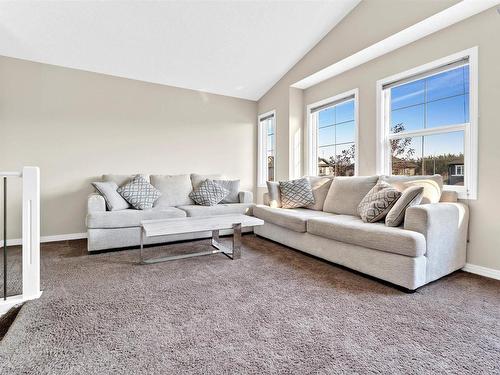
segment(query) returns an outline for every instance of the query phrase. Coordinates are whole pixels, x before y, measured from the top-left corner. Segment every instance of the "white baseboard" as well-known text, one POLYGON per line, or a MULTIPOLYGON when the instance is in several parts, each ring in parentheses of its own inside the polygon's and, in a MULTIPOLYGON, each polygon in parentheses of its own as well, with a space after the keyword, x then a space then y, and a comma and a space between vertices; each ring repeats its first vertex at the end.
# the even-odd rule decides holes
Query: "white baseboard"
POLYGON ((461 269, 466 272, 477 274, 482 276, 500 280, 500 270, 493 269, 468 263, 466 263, 465 267, 461 269))
MULTIPOLYGON (((40 242, 44 243, 45 242, 53 242, 60 241, 73 240, 87 238, 87 233, 71 233, 69 234, 56 235, 48 236, 41 236, 40 241, 40 242)), ((20 238, 16 239, 8 239, 7 242, 7 246, 13 246, 20 245, 22 244, 22 240, 23 239, 20 238)))

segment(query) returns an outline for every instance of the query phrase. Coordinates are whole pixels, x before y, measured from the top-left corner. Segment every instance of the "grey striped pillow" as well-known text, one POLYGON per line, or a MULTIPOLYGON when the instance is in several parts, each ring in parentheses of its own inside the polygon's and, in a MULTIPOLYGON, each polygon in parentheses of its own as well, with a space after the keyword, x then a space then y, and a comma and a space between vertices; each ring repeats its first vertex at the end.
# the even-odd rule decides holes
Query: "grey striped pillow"
POLYGON ((411 186, 404 190, 401 196, 398 200, 393 206, 388 213, 385 219, 385 226, 396 227, 402 224, 404 220, 406 209, 411 206, 420 204, 422 200, 424 193, 424 186, 411 186))

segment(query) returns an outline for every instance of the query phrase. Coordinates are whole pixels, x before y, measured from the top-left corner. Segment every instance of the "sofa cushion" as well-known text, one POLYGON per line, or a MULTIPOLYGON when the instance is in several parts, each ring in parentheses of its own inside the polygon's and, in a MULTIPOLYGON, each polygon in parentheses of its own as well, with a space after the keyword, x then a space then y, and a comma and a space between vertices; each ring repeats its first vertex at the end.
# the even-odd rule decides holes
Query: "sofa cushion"
POLYGON ((228 194, 224 197, 221 203, 239 203, 240 181, 239 179, 235 180, 230 180, 214 179, 216 180, 211 180, 221 186, 227 190, 228 190, 228 194))
POLYGON ((117 192, 118 186, 113 180, 108 182, 93 182, 92 184, 97 191, 102 195, 105 200, 108 211, 113 211, 126 209, 130 207, 130 204, 117 192))
POLYGON ((180 205, 186 205, 193 204, 193 201, 188 197, 192 190, 192 186, 190 176, 188 173, 183 175, 151 175, 150 178, 151 184, 160 191, 161 195, 154 204, 155 207, 159 206, 164 207, 172 207, 180 205))
POLYGON ((146 210, 127 209, 118 211, 111 211, 88 213, 86 221, 87 227, 95 229, 102 228, 117 228, 136 227, 140 226, 140 222, 144 220, 150 220, 186 217, 186 213, 182 210, 172 207, 163 208, 159 207, 146 210))
POLYGON ((210 180, 216 179, 220 179, 223 177, 219 174, 205 175, 195 174, 197 173, 192 173, 190 176, 192 185, 192 189, 194 190, 199 187, 200 184, 207 179, 212 179, 210 180))
POLYGON ((314 204, 315 203, 313 194, 309 180, 306 178, 297 179, 288 181, 280 181, 279 183, 282 207, 285 208, 295 208, 306 207, 314 204))
POLYGON ((102 177, 102 181, 107 182, 114 182, 120 187, 133 180, 134 177, 138 175, 142 176, 145 180, 149 182, 149 175, 143 174, 124 175, 118 174, 104 174, 102 177))
POLYGON ((412 257, 416 257, 424 255, 426 251, 426 241, 424 236, 420 233, 400 228, 388 227, 383 223, 364 223, 359 217, 348 215, 333 215, 329 217, 315 218, 310 218, 307 222, 307 232, 312 234, 346 243, 388 252, 412 257))
POLYGON ((235 203, 231 204, 219 204, 212 206, 188 205, 182 206, 178 206, 177 208, 184 211, 188 217, 214 216, 215 215, 238 214, 246 214, 251 215, 252 211, 253 203, 235 203))
POLYGON ((307 208, 315 210, 322 211, 326 197, 330 188, 333 179, 330 177, 308 176, 309 181, 311 186, 314 198, 315 203, 307 207, 307 208))
POLYGON ((374 187, 378 180, 378 176, 361 176, 359 177, 335 177, 328 192, 323 209, 324 211, 339 214, 352 215, 357 216, 358 214, 357 209, 359 204, 369 191, 374 187))
POLYGON ((298 232, 306 233, 306 224, 308 219, 318 217, 333 216, 332 214, 321 211, 317 211, 304 208, 287 209, 279 208, 274 208, 262 205, 256 205, 253 209, 253 215, 267 222, 298 232))
POLYGON ((422 199, 423 193, 424 188, 420 186, 411 186, 403 191, 401 196, 398 200, 393 206, 388 213, 385 219, 386 226, 396 227, 401 225, 403 223, 406 211, 407 208, 416 205, 420 204, 422 199))
POLYGON ((119 187, 117 191, 125 200, 131 204, 134 208, 143 210, 146 209, 151 209, 153 206, 155 201, 160 197, 161 193, 142 176, 136 175, 133 180, 128 183, 119 187))
POLYGON ((439 203, 443 189, 443 179, 441 175, 435 174, 437 175, 419 176, 380 176, 380 180, 390 183, 392 185, 401 192, 410 187, 415 186, 420 186, 424 188, 423 196, 421 203, 425 204, 432 203, 439 203))

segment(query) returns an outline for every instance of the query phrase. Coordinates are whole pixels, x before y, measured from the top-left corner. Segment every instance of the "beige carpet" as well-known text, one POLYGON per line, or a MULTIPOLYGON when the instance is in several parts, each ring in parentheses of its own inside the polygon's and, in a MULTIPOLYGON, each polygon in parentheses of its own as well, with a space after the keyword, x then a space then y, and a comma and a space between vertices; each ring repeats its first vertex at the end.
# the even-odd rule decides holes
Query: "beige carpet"
MULTIPOLYGON (((217 255, 146 266, 136 265, 138 250, 86 255, 84 241, 43 245, 42 270, 43 297, 24 305, 10 329, 0 343, 0 374, 261 374, 394 373, 403 374, 456 373, 485 374, 500 373, 500 282, 461 272, 456 273, 410 294, 252 235, 243 237, 243 259, 236 261, 217 255)), ((209 245, 207 240, 148 249, 151 255, 164 251, 177 252, 199 250, 209 245)))

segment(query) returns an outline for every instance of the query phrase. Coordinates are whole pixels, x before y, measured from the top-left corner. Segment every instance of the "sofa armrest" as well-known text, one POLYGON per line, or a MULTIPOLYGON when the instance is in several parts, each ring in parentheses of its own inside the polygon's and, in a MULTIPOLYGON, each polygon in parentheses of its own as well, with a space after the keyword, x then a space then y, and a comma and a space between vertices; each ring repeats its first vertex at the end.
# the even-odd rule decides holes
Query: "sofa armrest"
POLYGON ((242 203, 253 203, 253 192, 249 191, 240 191, 239 194, 239 202, 242 203))
POLYGON ((105 200, 103 196, 97 193, 93 193, 88 196, 87 205, 87 213, 101 212, 105 212, 106 210, 106 204, 105 200))
POLYGON ((461 203, 437 203, 420 205, 410 207, 406 210, 404 228, 408 230, 415 231, 421 233, 425 236, 426 240, 427 274, 427 281, 431 281, 443 276, 464 266, 466 261, 466 256, 467 234, 469 218, 469 211, 467 206, 461 203))

